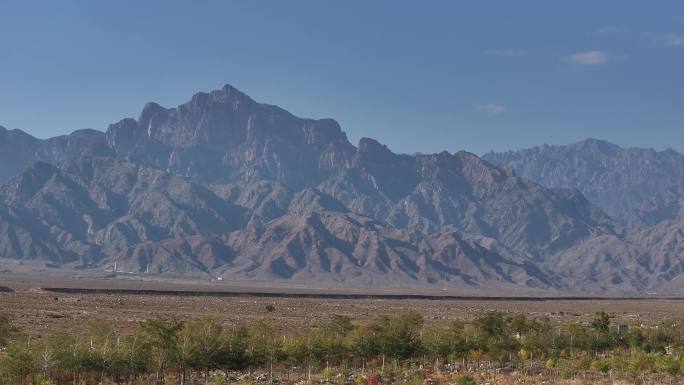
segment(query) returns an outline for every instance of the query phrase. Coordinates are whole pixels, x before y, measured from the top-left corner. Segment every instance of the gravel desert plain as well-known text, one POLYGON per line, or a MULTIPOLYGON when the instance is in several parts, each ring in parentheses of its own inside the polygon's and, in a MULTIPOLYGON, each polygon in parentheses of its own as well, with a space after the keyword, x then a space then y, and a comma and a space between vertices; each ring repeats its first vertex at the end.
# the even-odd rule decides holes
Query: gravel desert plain
MULTIPOLYGON (((564 352, 557 359, 566 364, 556 364, 554 359, 539 360, 522 348, 505 364, 489 361, 490 355, 470 353, 460 356, 447 355, 426 364, 426 359, 403 361, 398 369, 397 362, 385 364, 385 358, 358 362, 351 356, 346 363, 323 361, 314 366, 305 359, 299 365, 287 358, 290 341, 307 341, 324 333, 331 319, 339 316, 358 329, 407 315, 419 315, 422 330, 451 330, 458 325, 483 325, 482 320, 497 314, 510 321, 522 316, 529 320, 543 320, 553 335, 557 329, 558 339, 572 325, 594 325, 597 315, 604 311, 610 318, 611 329, 625 325, 636 330, 650 330, 653 337, 666 325, 681 325, 684 320, 684 298, 669 298, 580 296, 571 294, 484 292, 425 291, 349 289, 316 289, 304 286, 273 286, 249 284, 151 279, 140 276, 74 277, 0 273, 0 313, 5 312, 16 327, 26 333, 28 340, 38 344, 59 335, 68 335, 72 342, 80 340, 97 356, 107 344, 95 330, 105 330, 111 343, 139 334, 141 326, 150 320, 177 320, 186 325, 202 325, 209 319, 223 330, 252 329, 257 325, 269 325, 271 333, 284 339, 278 345, 282 355, 274 367, 273 362, 240 369, 206 372, 189 370, 188 379, 169 373, 159 378, 154 376, 103 380, 107 383, 194 383, 287 384, 365 384, 384 383, 431 384, 679 384, 681 380, 677 370, 668 369, 656 363, 662 352, 646 358, 636 371, 617 367, 612 354, 600 353, 594 359, 582 355, 563 358, 564 352)), ((74 375, 72 381, 80 383, 104 383, 98 376, 74 375)), ((435 343, 421 331, 420 336, 427 347, 435 343)), ((611 338, 629 339, 611 331, 611 338)), ((681 333, 674 333, 676 344, 681 333)), ((57 379, 69 377, 53 374, 57 379)))
POLYGON ((654 326, 666 319, 684 321, 684 298, 629 298, 530 293, 425 291, 404 291, 355 289, 315 289, 302 286, 285 286, 275 287, 241 284, 210 283, 151 280, 75 278, 9 274, 0 274, 1 285, 12 290, 0 292, 0 307, 15 317, 17 323, 33 334, 60 331, 78 332, 78 325, 83 326, 83 333, 87 332, 85 325, 95 320, 101 320, 122 332, 146 319, 158 317, 175 317, 189 321, 211 316, 219 317, 226 325, 235 325, 271 316, 283 330, 304 330, 319 325, 321 320, 333 314, 346 315, 356 322, 365 322, 381 316, 413 311, 422 315, 426 323, 443 326, 452 321, 469 321, 485 313, 497 311, 512 314, 522 313, 537 317, 547 317, 556 322, 590 322, 596 312, 604 311, 612 315, 616 323, 654 326), (264 309, 270 303, 277 310, 271 313, 264 309))

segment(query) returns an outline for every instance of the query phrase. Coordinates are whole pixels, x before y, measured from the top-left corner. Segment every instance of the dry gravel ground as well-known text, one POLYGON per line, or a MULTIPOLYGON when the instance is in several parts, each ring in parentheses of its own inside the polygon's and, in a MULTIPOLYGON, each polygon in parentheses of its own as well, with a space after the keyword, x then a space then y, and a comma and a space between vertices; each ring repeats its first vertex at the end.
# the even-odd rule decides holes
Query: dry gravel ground
MULTIPOLYGON (((139 322, 151 317, 175 317, 186 320, 215 316, 223 320, 227 326, 245 323, 264 317, 271 317, 279 328, 294 332, 307 330, 334 314, 348 315, 356 322, 363 322, 379 315, 416 311, 423 315, 428 324, 445 324, 452 320, 469 320, 488 311, 500 311, 540 317, 547 316, 556 322, 567 321, 579 321, 588 322, 596 311, 606 311, 612 314, 619 323, 655 325, 664 319, 684 320, 684 299, 572 300, 549 299, 544 301, 500 300, 496 301, 484 299, 472 300, 362 299, 296 298, 268 297, 226 297, 159 295, 81 294, 53 293, 40 288, 64 287, 122 289, 152 289, 159 290, 182 287, 186 290, 240 290, 301 293, 307 290, 300 288, 277 288, 198 285, 188 286, 165 282, 138 282, 134 281, 37 277, 0 274, 0 285, 17 289, 12 293, 0 292, 0 312, 10 313, 23 329, 35 336, 59 333, 77 334, 86 333, 89 323, 96 320, 104 321, 124 333, 139 322), (268 304, 275 305, 275 311, 270 313, 265 309, 268 304)), ((463 293, 447 293, 458 295, 463 293)))

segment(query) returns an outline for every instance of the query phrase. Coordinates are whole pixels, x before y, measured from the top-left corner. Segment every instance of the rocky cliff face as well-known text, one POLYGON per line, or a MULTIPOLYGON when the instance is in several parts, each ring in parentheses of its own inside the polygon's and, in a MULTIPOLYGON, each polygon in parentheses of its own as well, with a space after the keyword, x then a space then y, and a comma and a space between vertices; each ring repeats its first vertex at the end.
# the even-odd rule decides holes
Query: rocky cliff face
POLYGON ((137 119, 124 119, 102 132, 86 130, 42 141, 20 131, 0 129, 0 160, 14 159, 14 163, 0 162, 0 178, 6 179, 0 190, 0 259, 46 261, 52 266, 112 269, 115 262, 120 270, 181 275, 221 276, 225 279, 286 280, 326 285, 399 286, 445 285, 456 288, 522 289, 597 291, 678 290, 684 258, 679 246, 681 217, 682 154, 622 148, 593 139, 579 144, 486 155, 485 160, 466 152, 409 156, 394 153, 376 140, 364 138, 354 147, 334 120, 301 119, 275 106, 258 103, 228 85, 220 90, 196 94, 188 103, 169 109, 149 102, 137 119), (620 217, 609 217, 593 200, 620 217))
POLYGON ((107 131, 107 142, 119 155, 147 164, 209 183, 243 181, 274 180, 296 189, 314 186, 331 171, 345 164, 354 150, 337 123, 330 119, 315 120, 298 118, 276 106, 257 103, 233 87, 225 86, 222 90, 196 94, 189 102, 172 109, 166 109, 154 103, 147 104, 137 120, 126 119, 109 127, 107 131))

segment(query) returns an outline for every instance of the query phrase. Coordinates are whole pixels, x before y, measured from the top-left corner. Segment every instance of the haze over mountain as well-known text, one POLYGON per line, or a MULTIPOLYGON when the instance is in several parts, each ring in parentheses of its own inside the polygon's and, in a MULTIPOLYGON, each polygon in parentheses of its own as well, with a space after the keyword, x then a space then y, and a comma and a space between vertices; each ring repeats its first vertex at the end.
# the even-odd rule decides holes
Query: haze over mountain
POLYGON ((127 118, 109 126, 105 133, 89 130, 41 141, 21 131, 0 129, 0 255, 3 259, 39 262, 57 268, 119 269, 153 274, 301 282, 330 285, 425 287, 431 285, 471 288, 598 292, 681 291, 684 256, 678 246, 684 224, 680 216, 684 156, 677 152, 627 149, 593 139, 570 146, 551 146, 481 157, 467 152, 414 155, 396 154, 376 140, 363 137, 355 147, 334 119, 301 119, 276 106, 258 103, 229 85, 219 90, 194 95, 189 102, 170 109, 148 102, 137 119, 127 118))
MULTIPOLYGON (((484 154, 483 159, 498 165, 510 167, 520 176, 548 187, 574 188, 582 192, 589 200, 605 209, 611 215, 624 218, 633 216, 636 209, 649 210, 644 205, 657 194, 666 194, 669 189, 670 198, 662 197, 661 200, 677 199, 671 196, 677 192, 672 189, 684 183, 684 155, 673 150, 657 151, 651 149, 623 148, 605 141, 594 139, 588 139, 581 142, 568 145, 545 145, 523 150, 484 154)), ((647 223, 652 224, 668 217, 664 212, 663 217, 647 219, 647 223)))

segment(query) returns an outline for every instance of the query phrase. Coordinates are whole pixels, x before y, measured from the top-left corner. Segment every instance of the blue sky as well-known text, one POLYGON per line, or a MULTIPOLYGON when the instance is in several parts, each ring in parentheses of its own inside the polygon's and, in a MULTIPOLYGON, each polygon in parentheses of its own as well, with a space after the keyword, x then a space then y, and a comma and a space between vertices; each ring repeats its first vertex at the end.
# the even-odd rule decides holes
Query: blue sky
POLYGON ((41 138, 83 128, 103 129, 124 117, 136 117, 145 102, 154 101, 169 107, 186 102, 195 92, 216 89, 228 82, 259 101, 280 105, 301 117, 335 117, 353 142, 364 136, 374 137, 400 153, 468 150, 476 153, 525 147, 545 143, 567 143, 591 137, 606 139, 625 146, 684 149, 684 1, 397 1, 124 1, 64 0, 56 1, 0 0, 0 126, 23 129, 41 138))

